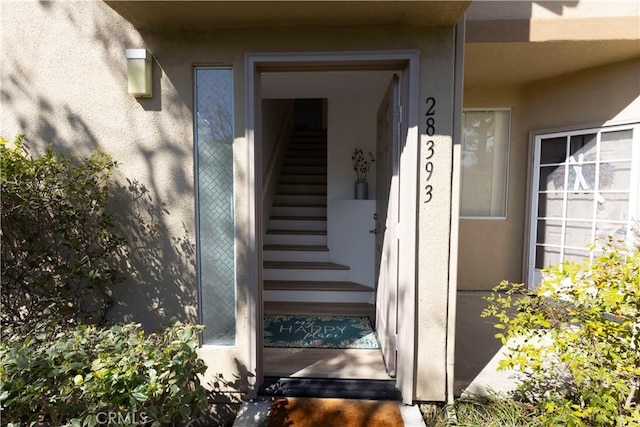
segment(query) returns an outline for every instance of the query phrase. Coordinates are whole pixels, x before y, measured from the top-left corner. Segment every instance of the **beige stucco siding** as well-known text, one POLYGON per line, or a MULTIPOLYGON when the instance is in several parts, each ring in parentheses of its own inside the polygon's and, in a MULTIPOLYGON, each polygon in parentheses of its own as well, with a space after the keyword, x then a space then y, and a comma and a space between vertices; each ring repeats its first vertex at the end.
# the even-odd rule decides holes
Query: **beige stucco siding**
POLYGON ((585 125, 600 125, 609 121, 640 120, 640 60, 631 60, 538 81, 519 87, 494 87, 474 88, 465 92, 465 108, 512 108, 508 201, 507 219, 484 220, 462 219, 460 224, 459 263, 458 289, 463 290, 488 290, 502 280, 523 281, 523 258, 526 254, 527 181, 531 162, 529 151, 530 131, 585 125))
POLYGON ((462 391, 485 366, 501 346, 493 337, 495 331, 489 321, 479 317, 486 304, 482 297, 503 279, 521 283, 524 279, 524 264, 527 254, 527 225, 529 191, 528 179, 532 162, 530 155, 530 133, 539 130, 588 126, 598 126, 610 121, 640 121, 640 60, 636 59, 572 73, 519 86, 495 86, 467 88, 464 99, 465 107, 512 108, 507 219, 460 219, 458 283, 459 288, 456 331, 456 356, 455 393, 462 391))
MULTIPOLYGON (((347 27, 333 26, 225 29, 206 31, 172 30, 140 33, 103 2, 2 2, 1 92, 0 133, 9 138, 23 131, 32 145, 41 151, 48 141, 58 148, 85 154, 99 146, 114 156, 120 163, 117 179, 124 187, 117 190, 120 213, 135 221, 136 211, 155 222, 157 231, 137 229, 129 247, 130 280, 113 290, 118 304, 111 313, 112 319, 142 322, 151 331, 174 315, 186 321, 197 321, 193 131, 193 69, 195 65, 232 66, 234 73, 235 132, 234 145, 237 282, 238 286, 237 339, 235 347, 203 347, 201 354, 210 366, 207 382, 210 386, 213 378, 222 375, 221 391, 247 392, 246 378, 253 376, 248 305, 256 303, 250 291, 250 261, 247 257, 249 235, 249 149, 246 134, 245 54, 249 52, 362 51, 419 50, 421 82, 419 92, 420 117, 424 117, 426 97, 436 97, 435 171, 430 182, 435 188, 432 202, 424 203, 424 193, 419 193, 419 241, 417 283, 417 399, 442 400, 445 395, 445 361, 449 249, 454 57, 453 27, 369 26, 347 27), (127 94, 125 48, 144 48, 154 55, 154 96, 150 99, 136 99, 127 94), (140 203, 142 211, 131 210, 129 184, 149 190, 140 203)), ((426 122, 419 122, 420 146, 425 146, 426 122)), ((424 188, 425 176, 419 176, 420 188, 424 188)), ((420 166, 426 161, 421 153, 420 166)))

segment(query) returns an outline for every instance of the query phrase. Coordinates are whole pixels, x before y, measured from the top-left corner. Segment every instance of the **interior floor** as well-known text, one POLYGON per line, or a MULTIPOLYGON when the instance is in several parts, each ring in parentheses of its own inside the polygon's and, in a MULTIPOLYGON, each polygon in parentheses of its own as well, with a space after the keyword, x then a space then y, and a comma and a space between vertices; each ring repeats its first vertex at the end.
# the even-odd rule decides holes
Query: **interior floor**
MULTIPOLYGON (((384 364, 381 351, 377 349, 329 349, 307 348, 280 348, 264 347, 264 376, 351 379, 394 380, 387 374, 384 364)), ((350 304, 265 302, 264 307, 265 314, 296 314, 319 315, 368 316, 375 320, 375 310, 372 304, 350 304)))

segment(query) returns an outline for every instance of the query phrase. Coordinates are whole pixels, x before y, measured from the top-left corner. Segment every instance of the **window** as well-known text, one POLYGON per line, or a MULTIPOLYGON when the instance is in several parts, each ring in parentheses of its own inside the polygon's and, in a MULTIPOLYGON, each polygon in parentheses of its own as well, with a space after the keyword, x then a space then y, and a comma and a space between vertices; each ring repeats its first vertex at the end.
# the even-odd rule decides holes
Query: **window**
POLYGON ((477 217, 502 218, 506 217, 508 157, 510 118, 510 110, 500 109, 498 110, 464 110, 463 115, 462 179, 461 202, 461 217, 477 217))
POLYGON ((594 256, 586 246, 609 236, 620 241, 631 243, 633 220, 638 218, 640 208, 638 200, 639 182, 639 154, 638 141, 640 126, 634 125, 539 135, 535 137, 534 168, 530 237, 531 245, 529 260, 529 285, 534 286, 540 282, 540 269, 566 261, 580 261, 594 256))
POLYGON ((198 272, 200 295, 200 309, 201 321, 206 327, 203 337, 203 344, 226 345, 235 345, 236 301, 235 262, 235 237, 233 173, 233 91, 232 70, 228 68, 196 68, 195 73, 195 139, 197 184, 198 246, 198 272))

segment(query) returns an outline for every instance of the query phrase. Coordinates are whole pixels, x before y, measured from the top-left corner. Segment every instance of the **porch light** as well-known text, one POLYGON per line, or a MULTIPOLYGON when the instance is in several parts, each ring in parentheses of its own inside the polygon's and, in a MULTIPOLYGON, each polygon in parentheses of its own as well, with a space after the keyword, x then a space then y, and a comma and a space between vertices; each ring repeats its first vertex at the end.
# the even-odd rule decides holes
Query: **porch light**
POLYGON ((152 97, 152 70, 151 53, 145 49, 126 49, 128 88, 128 93, 136 97, 152 97))

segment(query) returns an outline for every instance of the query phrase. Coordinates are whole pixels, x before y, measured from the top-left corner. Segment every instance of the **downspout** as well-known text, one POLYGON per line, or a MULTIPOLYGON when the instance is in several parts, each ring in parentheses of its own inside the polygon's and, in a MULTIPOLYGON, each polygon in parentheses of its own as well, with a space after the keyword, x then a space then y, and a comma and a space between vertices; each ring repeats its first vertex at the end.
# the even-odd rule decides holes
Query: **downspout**
POLYGON ((458 246, 459 236, 459 211, 461 188, 461 154, 462 132, 462 113, 464 78, 464 53, 465 31, 465 18, 464 14, 456 26, 455 35, 455 56, 454 63, 455 71, 453 101, 453 156, 452 163, 450 243, 449 266, 448 307, 447 322, 447 344, 446 367, 447 389, 447 403, 452 404, 454 399, 455 338, 457 293, 458 246))

